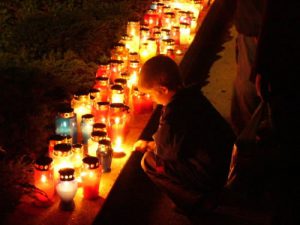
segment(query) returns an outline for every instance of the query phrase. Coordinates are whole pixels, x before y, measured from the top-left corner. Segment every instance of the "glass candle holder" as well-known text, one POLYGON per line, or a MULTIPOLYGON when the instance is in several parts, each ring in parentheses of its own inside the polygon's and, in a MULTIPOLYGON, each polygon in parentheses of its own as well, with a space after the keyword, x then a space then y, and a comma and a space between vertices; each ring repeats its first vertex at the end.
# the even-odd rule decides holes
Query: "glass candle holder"
POLYGON ((73 200, 76 194, 78 188, 78 184, 75 178, 74 173, 74 169, 72 168, 64 168, 59 170, 59 176, 60 180, 56 186, 56 191, 59 196, 61 200, 61 209, 66 210, 70 210, 74 208, 74 202, 73 200))
POLYGON ((103 173, 110 172, 111 170, 111 165, 112 161, 113 151, 111 144, 111 141, 107 139, 104 139, 99 141, 99 145, 96 153, 101 165, 102 165, 102 171, 103 173))
POLYGON ((101 166, 97 157, 88 156, 83 159, 83 166, 81 175, 83 191, 83 195, 85 199, 93 199, 98 198, 99 194, 99 188, 101 176, 101 166))
POLYGON ((150 96, 135 89, 132 96, 133 111, 135 114, 139 114, 151 112, 153 109, 153 103, 150 96))
POLYGON ((138 52, 139 48, 140 40, 140 22, 136 20, 130 20, 132 21, 128 21, 127 26, 127 35, 128 35, 132 38, 131 42, 131 52, 138 52))
POLYGON ((160 24, 159 17, 155 10, 150 10, 152 9, 148 10, 144 16, 143 21, 144 19, 144 23, 148 26, 150 30, 154 27, 159 25, 160 24))
POLYGON ((123 61, 121 60, 110 60, 111 74, 110 79, 110 83, 113 83, 115 79, 120 77, 122 72, 122 67, 123 61))
POLYGON ((93 126, 93 131, 100 131, 107 132, 107 127, 105 123, 95 123, 93 126))
POLYGON ((181 45, 180 44, 180 27, 178 26, 173 26, 171 29, 171 31, 170 38, 174 40, 174 44, 177 46, 181 45))
MULTIPOLYGON (((94 103, 96 103, 100 101, 101 101, 101 95, 100 90, 95 88, 91 88, 89 91, 90 98, 92 106, 93 107, 94 105, 94 103)), ((91 109, 93 110, 93 108, 91 109)))
POLYGON ((84 156, 84 149, 82 144, 77 143, 72 145, 72 159, 71 159, 74 166, 75 172, 75 176, 76 178, 80 177, 80 172, 82 165, 82 160, 84 156))
POLYGON ((161 30, 161 40, 163 40, 171 38, 171 30, 169 29, 165 29, 165 28, 161 30))
POLYGON ((45 204, 49 204, 53 201, 55 187, 54 182, 53 172, 52 163, 52 158, 44 156, 45 157, 40 157, 35 161, 34 168, 34 183, 35 187, 42 191, 41 192, 37 192, 36 195, 37 199, 44 205, 45 204))
POLYGON ((140 46, 143 44, 147 42, 147 41, 151 36, 150 29, 148 28, 141 28, 140 33, 140 46))
POLYGON ((72 150, 72 146, 69 144, 64 143, 60 144, 56 144, 54 147, 53 156, 53 164, 54 178, 57 183, 59 176, 58 172, 60 169, 68 167, 69 168, 74 168, 74 165, 72 159, 73 159, 72 154, 73 156, 72 150))
POLYGON ((171 28, 175 23, 175 14, 172 12, 165 12, 162 17, 162 27, 170 30, 171 28))
POLYGON ((99 77, 109 77, 110 73, 110 64, 107 62, 103 63, 101 63, 98 67, 96 74, 96 78, 99 77))
POLYGON ((114 45, 111 55, 111 59, 114 60, 119 60, 124 62, 121 69, 122 71, 127 70, 128 67, 129 55, 128 55, 129 53, 124 43, 118 43, 114 45))
POLYGON ((180 23, 180 42, 181 46, 187 47, 190 43, 190 28, 189 24, 184 23, 180 23))
POLYGON ((130 52, 129 57, 129 61, 139 61, 139 56, 138 52, 130 52))
POLYGON ((133 61, 130 61, 129 65, 129 69, 128 71, 129 75, 128 86, 131 90, 132 88, 137 86, 139 70, 140 70, 139 61, 135 60, 131 60, 133 61))
POLYGON ((107 123, 107 119, 109 110, 109 105, 110 103, 106 101, 101 101, 96 103, 93 113, 95 121, 95 123, 102 123, 106 124, 107 123))
POLYGON ((56 130, 55 128, 55 133, 64 136, 71 136, 74 143, 78 142, 77 141, 77 121, 76 116, 72 108, 70 107, 66 107, 61 108, 58 113, 55 119, 55 124, 56 130))
POLYGON ((57 144, 65 143, 66 141, 66 137, 61 135, 55 134, 53 135, 51 135, 49 139, 48 152, 49 157, 53 157, 54 146, 57 144))
POLYGON ((113 84, 115 85, 112 85, 110 89, 111 89, 111 103, 122 103, 122 105, 125 101, 125 95, 124 90, 122 86, 118 84, 113 84))
POLYGON ((88 155, 91 156, 97 156, 96 152, 98 148, 99 141, 103 139, 107 139, 107 132, 101 131, 93 131, 89 140, 88 141, 88 155))
POLYGON ((92 114, 86 114, 82 116, 81 127, 82 138, 82 142, 83 144, 87 144, 88 140, 91 136, 91 135, 93 128, 93 124, 95 123, 94 119, 94 115, 92 114))
POLYGON ((71 102, 71 107, 73 108, 76 115, 77 127, 77 142, 81 142, 82 140, 82 135, 80 126, 81 122, 82 116, 86 114, 90 114, 92 110, 92 104, 90 98, 89 92, 87 91, 80 91, 75 94, 71 102))
POLYGON ((109 101, 109 78, 107 77, 99 77, 95 79, 95 83, 93 87, 94 88, 100 91, 100 100, 98 101, 109 101))
POLYGON ((124 109, 124 104, 116 103, 114 103, 110 105, 109 117, 108 124, 108 135, 111 139, 114 152, 118 152, 122 155, 124 153, 122 148, 121 146, 123 142, 126 130, 126 125, 127 121, 126 112, 124 109))
POLYGON ((119 78, 115 79, 114 83, 117 85, 121 85, 123 89, 124 93, 124 104, 127 104, 125 105, 129 104, 129 98, 130 90, 127 84, 127 80, 123 78, 119 78))

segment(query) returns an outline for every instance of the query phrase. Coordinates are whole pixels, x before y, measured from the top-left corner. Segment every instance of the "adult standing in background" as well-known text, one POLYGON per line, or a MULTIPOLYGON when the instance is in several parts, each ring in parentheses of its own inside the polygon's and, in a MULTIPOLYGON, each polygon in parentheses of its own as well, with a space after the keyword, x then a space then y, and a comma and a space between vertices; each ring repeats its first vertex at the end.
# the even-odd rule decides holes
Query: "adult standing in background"
POLYGON ((259 94, 263 100, 269 103, 271 111, 271 116, 275 134, 280 146, 280 161, 278 170, 274 172, 274 192, 275 204, 274 215, 272 225, 283 225, 300 224, 299 217, 300 199, 299 197, 300 193, 299 186, 295 183, 299 180, 300 150, 299 133, 300 121, 300 100, 299 81, 300 69, 299 64, 300 42, 299 29, 300 31, 300 2, 296 0, 292 0, 285 3, 281 1, 273 0, 267 0, 265 15, 260 37, 258 42, 256 62, 257 82, 257 87, 259 94))
POLYGON ((233 93, 231 105, 231 123, 237 135, 240 133, 250 119, 259 102, 259 98, 257 95, 255 85, 255 74, 253 69, 254 67, 257 44, 258 37, 260 33, 262 24, 262 19, 264 11, 265 0, 234 0, 235 7, 234 14, 234 24, 238 32, 238 35, 236 41, 236 50, 237 72, 233 87, 233 93))

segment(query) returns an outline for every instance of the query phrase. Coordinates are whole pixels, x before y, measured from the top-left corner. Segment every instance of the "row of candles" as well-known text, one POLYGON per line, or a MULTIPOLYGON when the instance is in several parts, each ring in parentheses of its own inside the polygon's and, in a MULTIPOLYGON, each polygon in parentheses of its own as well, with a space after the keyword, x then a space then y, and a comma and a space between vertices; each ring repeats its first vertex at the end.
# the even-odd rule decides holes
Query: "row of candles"
POLYGON ((111 51, 111 58, 109 62, 100 64, 96 73, 96 77, 92 89, 86 92, 79 92, 75 93, 70 103, 59 111, 55 119, 55 133, 49 141, 48 155, 37 159, 35 165, 35 186, 43 192, 37 195, 40 202, 50 202, 56 192, 64 203, 72 202, 78 187, 83 187, 83 198, 90 199, 98 197, 101 174, 111 171, 112 156, 119 157, 124 155, 122 144, 129 131, 129 125, 131 117, 137 114, 151 112, 153 108, 153 103, 150 96, 139 91, 137 87, 139 70, 143 63, 150 58, 158 54, 164 54, 174 59, 178 56, 183 54, 191 40, 191 32, 195 31, 197 18, 203 7, 209 1, 183 0, 154 1, 144 16, 142 21, 128 21, 126 33, 111 51))

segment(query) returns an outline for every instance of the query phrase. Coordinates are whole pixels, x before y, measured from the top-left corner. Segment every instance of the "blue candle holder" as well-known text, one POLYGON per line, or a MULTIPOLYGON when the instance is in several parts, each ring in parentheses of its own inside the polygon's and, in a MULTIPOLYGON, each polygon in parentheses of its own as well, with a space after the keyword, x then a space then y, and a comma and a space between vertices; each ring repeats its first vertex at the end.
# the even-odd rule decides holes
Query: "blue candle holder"
POLYGON ((77 141, 77 123, 76 116, 72 108, 70 107, 65 107, 61 109, 60 110, 55 119, 55 124, 56 128, 55 133, 64 136, 70 136, 72 139, 72 143, 76 143, 77 141))
POLYGON ((91 136, 91 134, 93 130, 94 118, 93 114, 86 114, 82 116, 81 125, 82 141, 83 144, 87 144, 88 142, 88 140, 91 136))
POLYGON ((113 149, 112 149, 110 140, 106 139, 102 139, 104 140, 100 140, 99 143, 97 152, 97 156, 99 160, 101 165, 102 165, 102 171, 103 173, 112 171, 111 170, 111 166, 113 153, 113 149))

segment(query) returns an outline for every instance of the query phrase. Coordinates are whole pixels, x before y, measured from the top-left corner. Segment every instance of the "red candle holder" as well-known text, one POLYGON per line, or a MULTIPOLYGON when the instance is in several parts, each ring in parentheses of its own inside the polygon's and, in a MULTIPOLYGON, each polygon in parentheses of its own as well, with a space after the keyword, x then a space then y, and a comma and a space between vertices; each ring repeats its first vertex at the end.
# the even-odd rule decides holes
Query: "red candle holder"
POLYGON ((110 77, 110 66, 108 62, 104 63, 101 63, 98 67, 96 74, 96 78, 99 77, 110 77))
POLYGON ((107 122, 108 115, 109 111, 109 102, 107 101, 100 101, 102 102, 97 102, 95 105, 93 113, 95 121, 95 123, 102 123, 106 124, 107 122))
POLYGON ((93 126, 93 131, 100 131, 107 132, 107 127, 105 123, 95 123, 93 126))
POLYGON ((88 156, 83 159, 83 165, 81 177, 82 181, 83 193, 84 198, 87 199, 95 199, 99 197, 99 190, 101 175, 102 168, 97 157, 88 156))
POLYGON ((159 25, 160 23, 159 15, 157 14, 155 10, 150 10, 152 9, 148 10, 146 14, 144 16, 144 23, 150 28, 148 29, 152 29, 154 27, 159 25))
POLYGON ((95 83, 93 87, 95 89, 99 90, 100 92, 100 97, 99 101, 104 101, 102 102, 109 101, 109 78, 107 77, 99 77, 95 79, 95 83))
POLYGON ((124 104, 128 105, 129 103, 129 98, 130 90, 127 84, 127 80, 123 78, 119 78, 115 79, 114 83, 117 85, 121 85, 124 91, 124 104))
POLYGON ((116 60, 123 61, 122 65, 121 66, 121 71, 126 71, 128 66, 128 58, 129 58, 128 54, 129 54, 127 49, 125 45, 126 44, 120 43, 116 43, 118 44, 115 44, 111 52, 111 60, 116 60))
POLYGON ((110 60, 110 66, 111 70, 110 83, 114 83, 113 82, 115 79, 120 77, 122 72, 122 64, 125 63, 121 60, 110 60))
POLYGON ((111 100, 111 103, 120 103, 124 104, 125 100, 125 95, 124 90, 122 86, 118 84, 113 84, 115 85, 112 85, 110 89, 111 91, 111 96, 110 94, 111 98, 110 96, 111 100))
POLYGON ((114 155, 124 155, 124 153, 121 146, 123 142, 126 130, 126 126, 127 120, 124 104, 116 103, 114 103, 110 105, 109 117, 108 124, 108 136, 110 137, 114 151, 114 155))
POLYGON ((48 152, 49 157, 53 157, 54 146, 57 144, 65 143, 66 141, 66 137, 61 135, 55 134, 53 135, 51 135, 49 139, 48 152))
POLYGON ((151 112, 153 109, 153 103, 150 96, 146 94, 141 92, 136 89, 133 94, 132 99, 133 106, 133 110, 135 114, 139 114, 151 112))
POLYGON ((52 158, 44 156, 45 157, 40 157, 35 161, 34 168, 35 168, 34 173, 34 183, 35 187, 39 189, 41 191, 37 192, 36 191, 36 196, 38 200, 39 201, 35 203, 40 206, 47 206, 51 204, 54 196, 55 190, 55 189, 52 164, 52 158))

